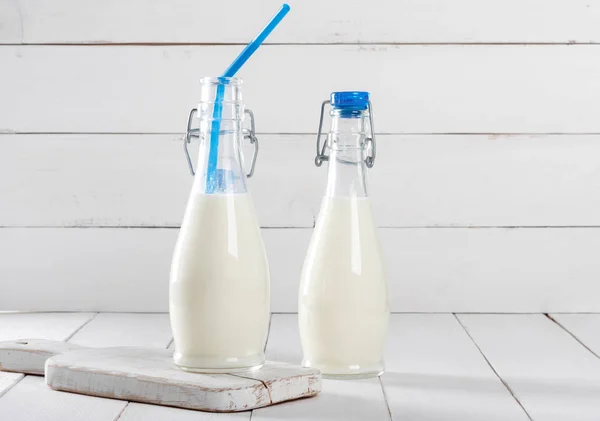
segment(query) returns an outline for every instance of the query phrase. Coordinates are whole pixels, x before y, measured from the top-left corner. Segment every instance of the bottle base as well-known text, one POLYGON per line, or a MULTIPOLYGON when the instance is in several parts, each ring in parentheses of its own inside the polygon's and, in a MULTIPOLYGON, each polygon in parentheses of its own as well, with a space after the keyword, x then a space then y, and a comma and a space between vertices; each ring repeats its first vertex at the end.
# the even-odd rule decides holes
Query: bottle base
POLYGON ((344 366, 340 365, 324 364, 314 363, 305 359, 302 363, 302 367, 312 368, 316 368, 320 370, 323 378, 327 379, 348 380, 354 380, 380 377, 385 371, 382 363, 361 365, 356 364, 344 366))
POLYGON ((339 373, 322 373, 322 377, 326 379, 341 380, 356 380, 374 378, 381 376, 384 372, 384 369, 379 371, 352 373, 343 374, 339 373))
POLYGON ((260 369, 264 364, 249 367, 227 368, 207 368, 189 367, 177 365, 181 370, 188 372, 200 373, 209 374, 222 374, 239 373, 250 372, 255 371, 260 369))
POLYGON ((174 363, 181 369, 188 372, 215 374, 237 373, 254 371, 259 369, 264 365, 265 361, 264 353, 242 357, 200 357, 196 356, 192 357, 176 352, 173 357, 174 363))

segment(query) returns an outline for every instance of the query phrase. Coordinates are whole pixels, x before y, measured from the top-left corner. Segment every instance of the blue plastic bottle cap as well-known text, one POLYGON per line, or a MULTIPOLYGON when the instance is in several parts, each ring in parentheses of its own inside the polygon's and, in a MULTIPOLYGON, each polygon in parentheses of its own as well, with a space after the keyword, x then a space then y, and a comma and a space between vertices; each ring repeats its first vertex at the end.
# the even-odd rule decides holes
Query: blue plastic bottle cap
POLYGON ((369 93, 362 91, 346 91, 344 92, 332 92, 330 98, 331 106, 338 109, 351 110, 363 110, 367 109, 369 98, 369 93))

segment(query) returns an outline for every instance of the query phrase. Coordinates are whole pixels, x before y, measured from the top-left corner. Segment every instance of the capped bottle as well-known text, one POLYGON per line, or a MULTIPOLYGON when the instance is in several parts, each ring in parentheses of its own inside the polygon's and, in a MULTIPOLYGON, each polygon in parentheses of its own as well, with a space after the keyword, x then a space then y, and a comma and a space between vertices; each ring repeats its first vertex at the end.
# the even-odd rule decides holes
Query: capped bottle
POLYGON ((383 351, 388 326, 389 310, 386 279, 378 237, 367 192, 367 171, 374 165, 376 148, 371 101, 367 92, 335 92, 322 105, 317 141, 316 166, 328 161, 328 184, 302 270, 299 297, 299 324, 303 353, 303 366, 319 368, 325 378, 361 378, 377 376, 384 372, 383 351), (325 143, 321 147, 321 133, 326 105, 330 105, 331 127, 325 143))

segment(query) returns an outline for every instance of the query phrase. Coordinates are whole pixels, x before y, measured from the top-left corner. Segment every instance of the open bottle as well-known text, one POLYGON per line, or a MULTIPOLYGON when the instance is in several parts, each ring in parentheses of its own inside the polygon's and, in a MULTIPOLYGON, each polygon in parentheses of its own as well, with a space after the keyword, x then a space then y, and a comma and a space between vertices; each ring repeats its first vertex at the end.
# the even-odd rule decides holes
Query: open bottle
MULTIPOLYGON (((185 147, 192 137, 200 137, 200 152, 193 185, 172 260, 170 279, 170 314, 175 346, 174 362, 184 370, 203 372, 227 372, 244 371, 258 368, 264 364, 264 348, 268 332, 270 275, 264 246, 254 206, 247 188, 247 176, 251 176, 255 166, 258 141, 254 132, 254 120, 252 112, 244 107, 241 94, 242 81, 236 77, 202 78, 201 100, 198 109, 192 110, 189 119, 185 147), (246 139, 255 145, 255 150, 249 174, 245 174, 240 143, 246 139), (250 116, 250 129, 242 128, 245 115, 250 116), (191 128, 199 118, 200 129, 191 128)), ((193 175, 194 170, 188 153, 188 162, 193 175)))
POLYGON ((333 92, 330 100, 323 102, 317 140, 316 166, 320 166, 324 160, 329 162, 327 189, 303 267, 299 295, 299 324, 304 358, 303 365, 320 369, 325 378, 362 378, 380 375, 384 371, 383 352, 389 317, 387 286, 378 238, 367 193, 367 170, 373 166, 375 159, 375 138, 371 103, 367 92, 333 92), (321 147, 320 140, 325 106, 331 105, 331 128, 325 144, 321 147))

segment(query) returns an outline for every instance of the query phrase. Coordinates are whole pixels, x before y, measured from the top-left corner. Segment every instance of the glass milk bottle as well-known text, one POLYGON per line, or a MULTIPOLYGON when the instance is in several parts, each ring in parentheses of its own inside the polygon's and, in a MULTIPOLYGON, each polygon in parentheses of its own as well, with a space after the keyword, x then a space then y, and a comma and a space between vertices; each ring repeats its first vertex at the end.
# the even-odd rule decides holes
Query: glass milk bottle
POLYGON ((302 271, 299 295, 299 323, 303 352, 303 365, 320 369, 325 378, 361 378, 377 376, 384 372, 383 349, 388 326, 389 312, 386 280, 376 228, 373 221, 366 183, 367 169, 373 167, 375 156, 375 136, 373 128, 372 109, 368 92, 336 92, 322 104, 315 163, 319 167, 324 160, 329 162, 327 187, 302 271), (320 141, 324 110, 327 104, 331 105, 331 128, 325 144, 321 148, 320 141))
POLYGON ((192 137, 200 137, 200 152, 193 185, 174 252, 170 277, 170 315, 175 347, 174 362, 184 370, 203 372, 236 372, 258 368, 264 364, 264 348, 268 331, 270 308, 270 277, 266 254, 255 211, 247 186, 247 177, 251 176, 256 162, 257 142, 252 111, 244 108, 241 93, 241 78, 204 78, 201 82, 201 103, 190 114, 185 142, 185 148, 190 169, 195 174, 186 147, 192 137), (240 143, 246 139, 254 144, 255 150, 249 175, 245 175, 240 143), (245 115, 250 117, 250 130, 242 128, 245 115), (199 114, 200 130, 190 128, 199 114))

